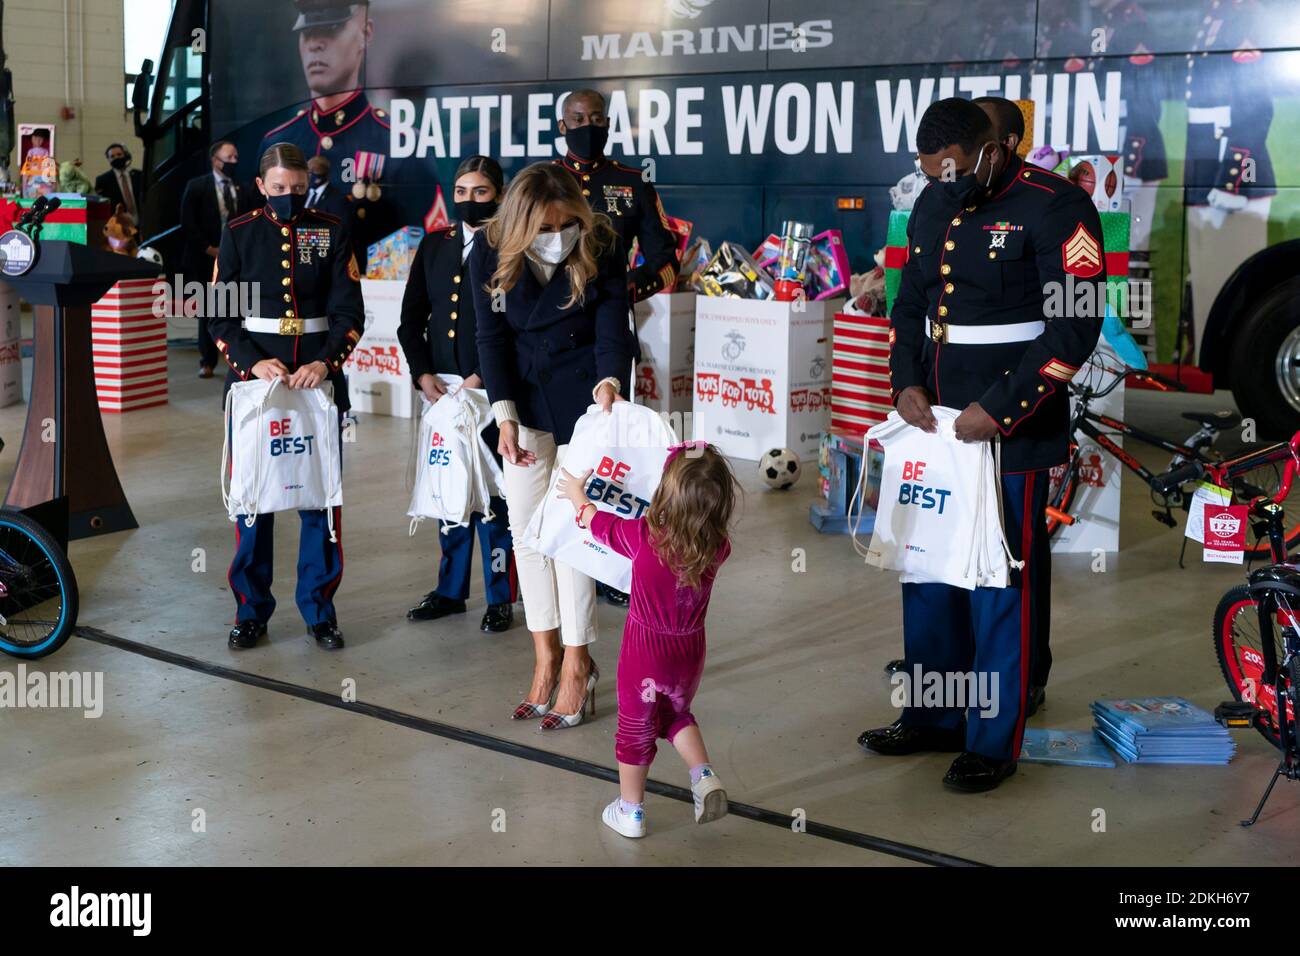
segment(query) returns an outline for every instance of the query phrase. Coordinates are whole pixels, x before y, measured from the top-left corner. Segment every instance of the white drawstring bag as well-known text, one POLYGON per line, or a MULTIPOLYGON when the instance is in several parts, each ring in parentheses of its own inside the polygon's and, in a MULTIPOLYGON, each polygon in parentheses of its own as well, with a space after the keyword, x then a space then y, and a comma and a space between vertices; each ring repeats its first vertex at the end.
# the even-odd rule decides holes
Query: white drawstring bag
MULTIPOLYGON (((576 423, 560 466, 571 475, 579 476, 588 469, 593 470, 585 489, 589 500, 598 508, 626 518, 642 517, 660 480, 670 446, 678 441, 662 417, 651 408, 617 400, 607 414, 594 404, 576 423)), ((532 515, 521 539, 526 546, 622 592, 630 591, 632 562, 595 539, 589 529, 580 528, 575 521, 575 511, 568 499, 557 498, 557 483, 562 476, 558 466, 543 500, 532 515)))
POLYGON ((462 388, 463 380, 456 376, 441 375, 449 390, 434 404, 424 399, 416 446, 415 476, 408 515, 411 519, 408 533, 413 534, 423 519, 438 519, 443 534, 452 528, 469 526, 476 511, 491 521, 490 496, 503 494, 504 479, 500 467, 484 442, 481 433, 493 419, 485 390, 462 388))
POLYGON ((225 438, 221 473, 223 503, 232 522, 242 515, 250 528, 259 514, 295 510, 327 510, 331 542, 336 540, 332 508, 342 505, 341 458, 338 415, 329 382, 313 389, 292 389, 275 380, 258 379, 231 384, 225 403, 225 438))
MULTIPOLYGON (((986 442, 967 443, 956 438, 953 427, 959 411, 936 405, 932 411, 939 426, 933 435, 904 422, 896 411, 866 432, 867 439, 879 441, 886 450, 879 499, 870 545, 864 552, 854 533, 854 547, 870 566, 901 571, 901 583, 944 583, 970 590, 976 587, 1007 587, 1010 567, 1023 567, 1023 562, 1013 561, 1004 533, 1000 489, 1000 447, 986 442)), ((854 497, 861 493, 861 481, 854 497)))

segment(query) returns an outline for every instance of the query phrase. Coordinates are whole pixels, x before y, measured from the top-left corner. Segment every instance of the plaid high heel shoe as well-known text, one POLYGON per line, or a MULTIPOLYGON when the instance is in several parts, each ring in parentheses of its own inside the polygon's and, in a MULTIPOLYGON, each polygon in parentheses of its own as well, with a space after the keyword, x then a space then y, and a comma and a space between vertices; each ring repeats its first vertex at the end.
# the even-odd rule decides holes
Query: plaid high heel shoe
POLYGON ((540 730, 545 731, 573 728, 583 722, 585 712, 590 703, 591 717, 595 717, 595 690, 599 677, 599 670, 593 660, 591 668, 586 684, 586 691, 575 714, 567 715, 551 712, 545 715, 540 726, 540 730))
POLYGON ((512 720, 527 720, 545 716, 549 713, 555 702, 559 687, 559 675, 557 670, 555 684, 547 700, 541 703, 536 703, 525 700, 519 703, 512 715, 512 720))

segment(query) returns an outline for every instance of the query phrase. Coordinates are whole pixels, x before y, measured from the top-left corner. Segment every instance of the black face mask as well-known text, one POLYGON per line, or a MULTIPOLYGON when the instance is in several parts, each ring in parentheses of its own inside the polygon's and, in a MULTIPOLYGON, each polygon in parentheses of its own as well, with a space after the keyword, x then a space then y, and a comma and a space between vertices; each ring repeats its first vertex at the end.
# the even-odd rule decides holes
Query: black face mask
POLYGON ((125 170, 130 164, 132 158, 128 155, 115 157, 110 160, 110 166, 114 169, 120 171, 125 170))
POLYGON ((319 188, 326 183, 325 177, 318 174, 313 173, 309 175, 309 188, 314 190, 319 188))
POLYGON ((222 163, 222 171, 225 176, 231 179, 235 179, 238 172, 239 166, 237 159, 236 161, 227 161, 222 163))
POLYGON ((581 160, 593 161, 603 156, 608 137, 608 127, 590 124, 583 126, 569 129, 565 134, 568 151, 581 160))
POLYGON ((482 201, 463 200, 454 202, 454 207, 459 220, 473 227, 477 227, 492 217, 497 211, 499 204, 498 200, 482 201))
POLYGON ((305 209, 306 195, 299 193, 288 193, 277 195, 266 195, 267 203, 275 214, 276 218, 282 221, 294 219, 305 209))
MULTIPOLYGON (((927 177, 932 185, 953 205, 968 205, 973 198, 987 192, 996 176, 995 165, 990 159, 990 172, 983 182, 978 174, 984 161, 984 147, 982 147, 974 169, 970 172, 952 181, 946 181, 939 177, 927 177)), ((998 157, 1003 152, 998 145, 998 157)))

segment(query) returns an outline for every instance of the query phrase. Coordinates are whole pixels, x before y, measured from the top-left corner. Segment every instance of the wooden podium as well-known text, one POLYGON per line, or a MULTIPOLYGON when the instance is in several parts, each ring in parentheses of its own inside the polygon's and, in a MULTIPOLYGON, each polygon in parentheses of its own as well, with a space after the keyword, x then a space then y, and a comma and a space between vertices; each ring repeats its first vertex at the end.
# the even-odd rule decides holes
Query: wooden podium
POLYGON ((63 497, 68 499, 69 538, 77 539, 138 527, 117 475, 105 437, 96 394, 92 356, 90 307, 119 280, 157 277, 157 264, 67 241, 41 241, 37 262, 23 275, 5 278, 34 309, 34 353, 31 391, 25 428, 15 471, 5 499, 6 507, 26 508, 63 497))

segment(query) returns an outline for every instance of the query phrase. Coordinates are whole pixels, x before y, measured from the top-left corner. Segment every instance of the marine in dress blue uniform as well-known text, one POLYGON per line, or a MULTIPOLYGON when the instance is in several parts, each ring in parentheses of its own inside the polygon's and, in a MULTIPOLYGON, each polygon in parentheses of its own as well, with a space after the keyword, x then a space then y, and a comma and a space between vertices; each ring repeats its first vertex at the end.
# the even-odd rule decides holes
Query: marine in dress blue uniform
MULTIPOLYGON (((1050 599, 1050 561, 1045 516, 1049 469, 1066 462, 1069 436, 1068 383, 1095 348, 1105 311, 1105 264, 1099 215, 1089 196, 1067 180, 1023 162, 999 145, 996 171, 987 182, 977 170, 978 189, 958 201, 934 182, 920 193, 908 224, 908 253, 891 319, 891 377, 895 403, 909 387, 924 389, 932 403, 967 411, 985 422, 990 417, 1001 443, 1002 495, 1005 534, 1014 559, 1026 562, 1007 588, 962 589, 942 584, 902 584, 906 673, 919 664, 924 672, 988 674, 996 679, 1000 704, 996 716, 981 716, 977 709, 906 707, 895 727, 865 732, 858 740, 869 750, 893 755, 928 750, 961 751, 944 783, 961 790, 989 790, 1014 771, 1022 740, 1036 626, 1047 617, 1050 599), (1092 284, 1093 304, 1080 315, 1048 317, 1049 282, 1077 304, 1083 286, 1092 284)), ((956 111, 976 134, 976 148, 994 137, 987 117, 972 104, 956 111)))
MULTIPOLYGON (((230 220, 223 230, 215 272, 217 282, 257 283, 256 329, 248 328, 245 315, 225 315, 211 319, 213 340, 229 367, 224 387, 254 378, 253 367, 262 359, 278 358, 290 372, 318 360, 326 366, 336 405, 342 413, 350 407, 342 369, 364 330, 364 310, 359 271, 342 221, 316 209, 307 209, 292 219, 281 221, 267 205, 230 220), (266 320, 274 320, 277 331, 265 331, 266 320)), ((236 523, 236 551, 228 576, 237 604, 236 631, 232 631, 231 647, 249 647, 262 633, 277 604, 272 594, 274 514, 260 514, 250 528, 241 517, 236 523)), ((335 542, 331 542, 326 510, 298 512, 301 521, 296 602, 309 630, 338 623, 333 599, 343 572, 341 508, 334 508, 335 542)))
MULTIPOLYGON (((465 379, 479 373, 474 297, 470 291, 469 267, 466 262, 470 234, 461 223, 431 232, 420 242, 404 292, 398 336, 416 388, 422 375, 450 373, 465 379)), ((409 619, 429 620, 452 613, 463 613, 469 590, 475 534, 479 540, 488 608, 481 623, 481 630, 498 632, 507 629, 513 617, 512 606, 515 596, 513 549, 506 500, 495 495, 490 498, 491 520, 476 512, 468 527, 454 527, 439 535, 441 550, 437 588, 407 614, 409 619)), ((498 426, 492 421, 482 432, 483 441, 500 463, 498 426)))

